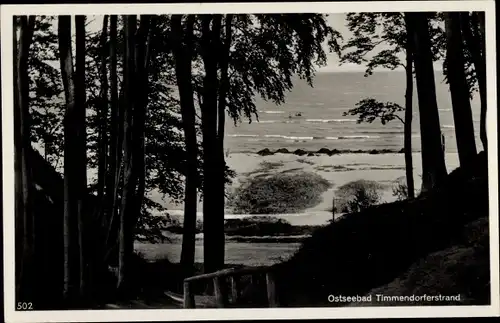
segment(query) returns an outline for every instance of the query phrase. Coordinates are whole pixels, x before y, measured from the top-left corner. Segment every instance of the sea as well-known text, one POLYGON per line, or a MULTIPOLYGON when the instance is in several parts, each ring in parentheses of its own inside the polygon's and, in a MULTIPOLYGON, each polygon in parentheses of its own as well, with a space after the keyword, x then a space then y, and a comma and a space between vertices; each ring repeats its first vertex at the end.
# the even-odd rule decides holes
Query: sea
MULTIPOLYGON (((362 150, 383 149, 400 150, 403 146, 403 123, 396 118, 385 125, 378 120, 368 123, 357 123, 357 116, 343 115, 347 111, 355 107, 357 102, 366 98, 373 98, 382 102, 394 102, 404 107, 406 84, 404 71, 379 71, 367 77, 361 72, 324 72, 316 74, 312 87, 303 80, 295 79, 293 88, 286 96, 285 103, 277 105, 257 97, 255 101, 258 112, 258 119, 253 118, 252 123, 244 119, 236 125, 229 119, 226 128, 225 148, 227 153, 244 152, 254 152, 266 148, 273 150, 284 148, 291 150, 302 149, 314 151, 323 148, 343 150, 362 150)), ((441 71, 435 71, 436 91, 441 130, 445 137, 445 150, 450 153, 457 151, 450 92, 441 71)), ((417 93, 414 85, 412 135, 412 151, 420 152, 420 123, 417 93)), ((479 137, 480 102, 477 92, 471 102, 478 151, 483 150, 479 137)), ((403 112, 399 115, 403 117, 403 112)))

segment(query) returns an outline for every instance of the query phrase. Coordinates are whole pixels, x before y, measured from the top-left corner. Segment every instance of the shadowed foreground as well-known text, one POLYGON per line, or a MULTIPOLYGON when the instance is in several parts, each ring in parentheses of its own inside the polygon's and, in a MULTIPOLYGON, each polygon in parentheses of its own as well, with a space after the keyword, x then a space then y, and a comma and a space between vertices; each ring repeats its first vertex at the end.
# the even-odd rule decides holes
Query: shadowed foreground
POLYGON ((452 295, 460 292, 462 304, 486 305, 490 302, 489 277, 488 193, 487 161, 485 153, 479 153, 468 175, 462 167, 452 172, 442 186, 412 201, 397 202, 373 207, 363 212, 350 215, 335 223, 316 231, 290 260, 275 266, 281 305, 286 306, 300 306, 343 305, 328 302, 328 295, 365 295, 371 291, 394 295, 435 294, 452 295))

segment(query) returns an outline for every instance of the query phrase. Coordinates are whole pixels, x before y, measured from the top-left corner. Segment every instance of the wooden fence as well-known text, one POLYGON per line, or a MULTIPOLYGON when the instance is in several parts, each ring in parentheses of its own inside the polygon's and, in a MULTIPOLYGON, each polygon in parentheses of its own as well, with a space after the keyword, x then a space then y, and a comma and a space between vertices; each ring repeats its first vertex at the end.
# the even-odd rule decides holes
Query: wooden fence
POLYGON ((221 308, 228 307, 229 303, 229 290, 230 292, 232 304, 238 304, 241 290, 240 279, 244 276, 250 276, 252 281, 256 278, 257 275, 265 273, 268 305, 270 307, 278 307, 279 305, 276 289, 275 277, 271 267, 265 266, 260 267, 256 267, 236 268, 226 269, 211 273, 191 277, 184 279, 183 304, 184 308, 196 308, 195 296, 191 288, 193 282, 203 280, 212 280, 213 284, 216 307, 221 308), (229 282, 229 288, 226 288, 228 284, 229 282))

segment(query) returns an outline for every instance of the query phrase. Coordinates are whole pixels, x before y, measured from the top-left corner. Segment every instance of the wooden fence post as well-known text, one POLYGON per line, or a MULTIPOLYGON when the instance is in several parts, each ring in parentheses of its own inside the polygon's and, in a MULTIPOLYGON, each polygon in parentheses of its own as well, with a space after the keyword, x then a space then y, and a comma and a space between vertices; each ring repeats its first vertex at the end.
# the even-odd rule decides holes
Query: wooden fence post
POLYGON ((232 276, 230 276, 230 278, 231 296, 233 304, 237 304, 239 297, 239 284, 238 277, 232 276))
POLYGON ((214 277, 213 278, 214 294, 216 301, 217 307, 222 308, 226 307, 227 301, 226 303, 227 294, 226 296, 224 292, 227 290, 221 285, 224 283, 224 279, 221 277, 216 276, 214 277))
POLYGON ((274 274, 270 271, 269 270, 266 274, 266 279, 267 295, 269 307, 278 307, 279 305, 276 288, 276 283, 274 278, 274 274))
POLYGON ((184 308, 195 308, 195 301, 194 294, 191 292, 190 287, 190 282, 188 281, 184 281, 183 288, 184 295, 183 296, 183 303, 184 308))

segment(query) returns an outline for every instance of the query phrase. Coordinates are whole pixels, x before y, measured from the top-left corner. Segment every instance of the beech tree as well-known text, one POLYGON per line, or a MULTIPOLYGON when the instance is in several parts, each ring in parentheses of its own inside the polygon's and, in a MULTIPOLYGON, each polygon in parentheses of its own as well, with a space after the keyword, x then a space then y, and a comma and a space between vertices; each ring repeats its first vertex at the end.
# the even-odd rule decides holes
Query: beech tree
POLYGON ((487 150, 486 117, 487 106, 486 81, 485 38, 484 12, 473 12, 471 13, 465 12, 460 14, 461 28, 465 42, 465 46, 471 57, 475 69, 479 90, 481 108, 480 119, 480 136, 484 150, 487 150))
POLYGON ((198 171, 198 150, 196 130, 196 114, 192 79, 193 35, 193 30, 195 19, 195 15, 188 15, 183 25, 181 15, 173 15, 171 19, 171 43, 175 64, 177 84, 179 92, 182 120, 186 149, 186 166, 185 187, 184 210, 183 235, 181 257, 181 264, 183 268, 183 272, 186 277, 191 276, 194 268, 195 244, 197 205, 198 171))
POLYGON ((82 293, 83 282, 82 227, 82 212, 84 195, 86 191, 86 182, 82 174, 86 177, 85 157, 82 161, 82 149, 85 153, 85 139, 83 135, 85 131, 85 99, 82 81, 82 73, 84 75, 84 64, 82 67, 82 60, 85 54, 84 48, 82 30, 83 17, 76 19, 77 38, 76 43, 77 51, 76 55, 77 73, 74 72, 71 39, 71 16, 59 16, 58 26, 61 72, 65 91, 66 103, 66 110, 64 120, 64 192, 65 196, 64 217, 64 284, 63 293, 66 300, 71 302, 82 293))
POLYGON ((15 131, 14 135, 15 145, 16 209, 16 245, 16 275, 18 281, 16 287, 16 298, 20 300, 31 297, 36 299, 35 293, 28 287, 36 282, 36 248, 35 223, 33 199, 32 167, 30 163, 31 135, 29 104, 30 99, 29 94, 28 61, 29 50, 33 39, 33 33, 35 20, 34 16, 14 17, 13 35, 14 53, 14 113, 15 131), (19 26, 19 36, 16 32, 19 26))
POLYGON ((197 52, 202 63, 204 75, 195 78, 196 90, 200 97, 203 145, 203 207, 204 239, 204 268, 206 272, 216 271, 223 268, 225 243, 224 226, 224 199, 225 193, 222 172, 226 168, 223 151, 223 124, 226 112, 236 122, 240 122, 242 115, 252 121, 252 116, 258 116, 253 96, 258 95, 277 104, 284 103, 285 93, 293 88, 292 76, 298 76, 311 84, 316 66, 326 64, 326 54, 323 47, 323 42, 328 41, 331 47, 338 50, 336 40, 338 36, 326 23, 324 15, 310 14, 289 14, 283 15, 203 15, 198 18, 200 31, 197 35, 197 52))
POLYGON ((441 134, 435 84, 431 44, 429 30, 429 21, 427 13, 415 13, 407 13, 408 21, 413 32, 414 50, 415 48, 414 58, 420 119, 420 128, 422 147, 422 167, 423 171, 422 180, 422 192, 427 191, 439 184, 447 174, 444 157, 444 152, 441 145, 441 134))
POLYGON ((128 284, 130 279, 130 262, 133 254, 134 230, 142 207, 145 190, 145 161, 144 138, 148 84, 148 76, 147 72, 149 60, 148 45, 148 36, 150 28, 151 16, 141 16, 139 29, 137 29, 137 15, 123 16, 124 24, 124 70, 123 101, 124 107, 123 146, 124 180, 120 211, 118 289, 127 292, 129 288, 128 284))
POLYGON ((460 13, 445 13, 445 24, 447 40, 447 76, 450 89, 457 144, 459 158, 461 167, 468 167, 474 160, 477 153, 476 149, 471 107, 470 102, 468 86, 464 69, 463 44, 462 32, 460 23, 460 13))
POLYGON ((405 69, 406 79, 405 101, 404 108, 393 102, 379 102, 372 98, 366 98, 359 101, 354 108, 344 113, 344 115, 359 115, 358 122, 372 122, 376 119, 380 119, 383 125, 395 118, 404 124, 404 148, 407 186, 409 198, 414 198, 415 194, 414 185, 413 167, 412 144, 411 138, 413 109, 413 43, 406 14, 402 13, 348 13, 347 18, 347 26, 354 36, 342 47, 341 63, 348 62, 359 64, 366 64, 365 77, 373 74, 374 69, 381 67, 393 70, 401 66, 405 69), (375 54, 379 47, 384 44, 387 48, 380 50, 375 54), (405 62, 402 61, 399 54, 405 54, 405 62), (399 117, 398 113, 404 111, 404 118, 399 117), (373 53, 371 58, 365 57, 373 53))

